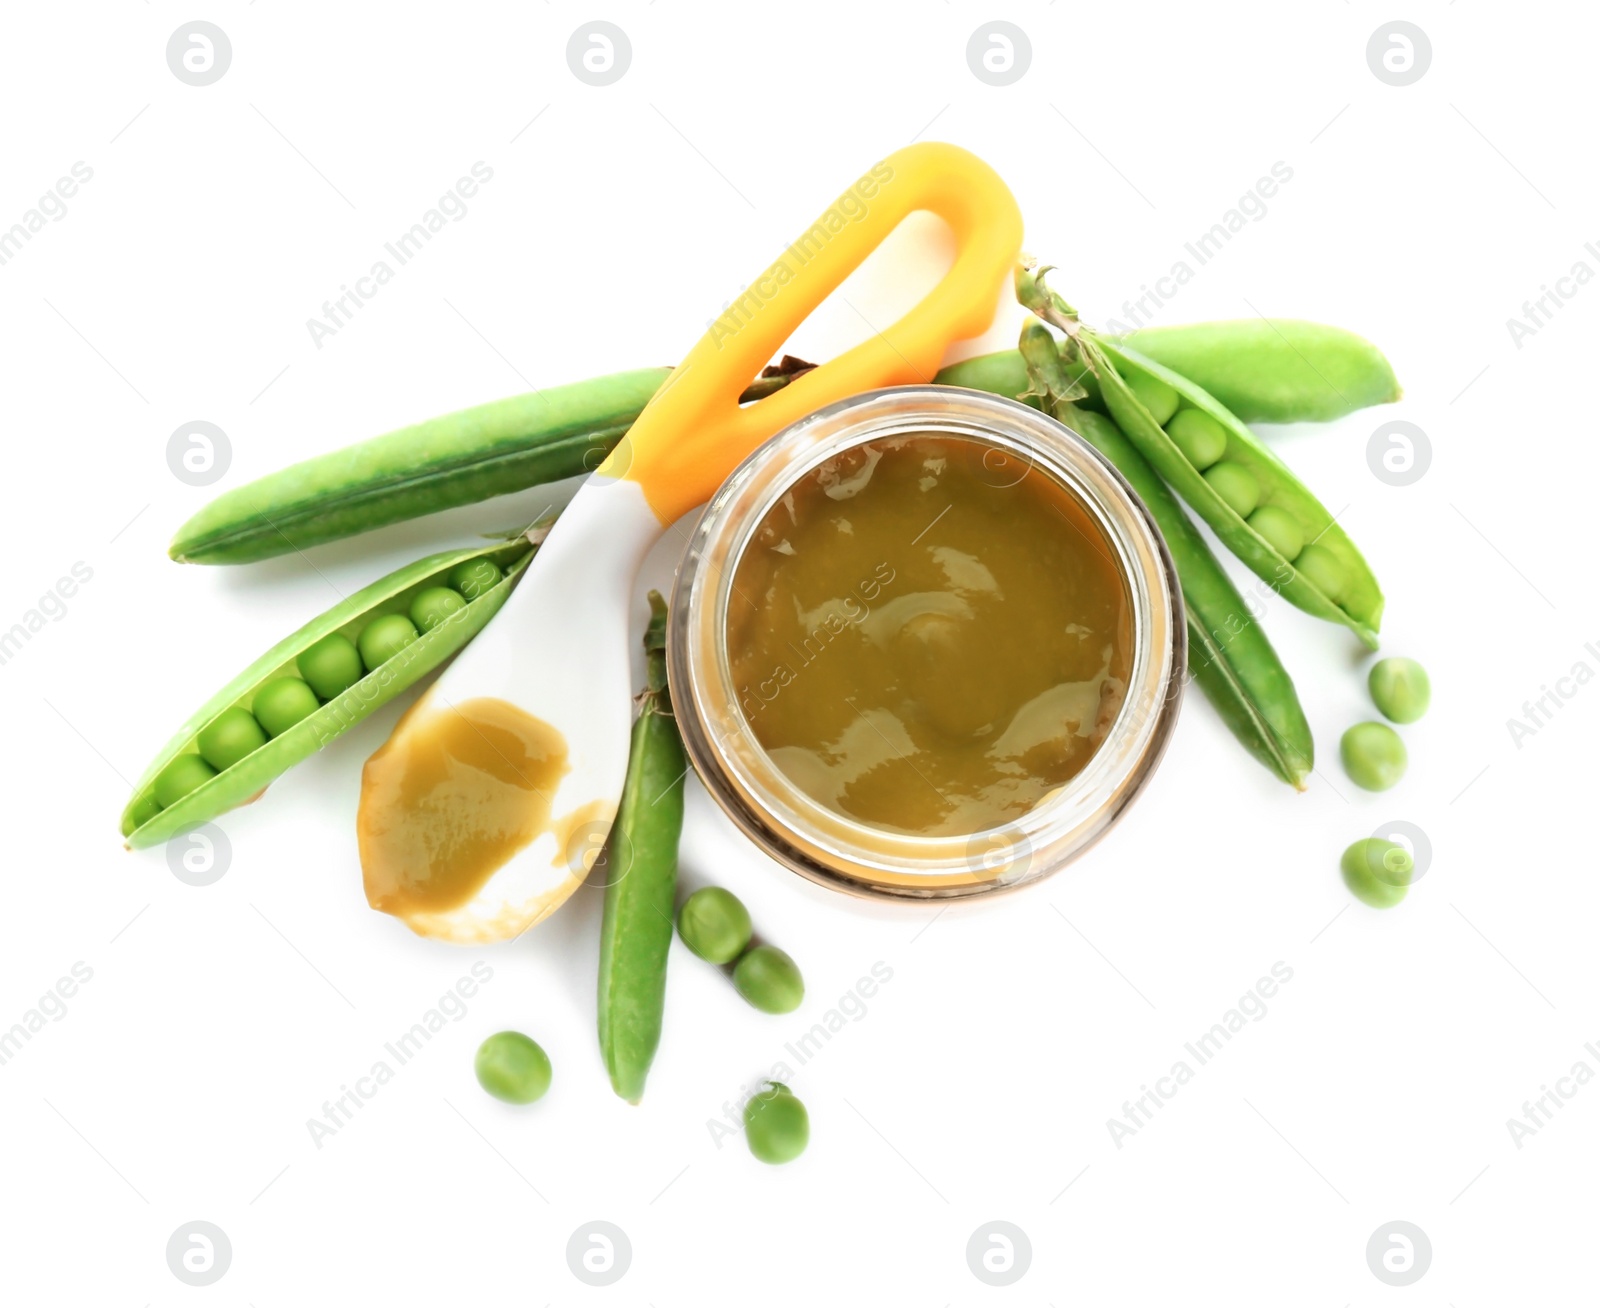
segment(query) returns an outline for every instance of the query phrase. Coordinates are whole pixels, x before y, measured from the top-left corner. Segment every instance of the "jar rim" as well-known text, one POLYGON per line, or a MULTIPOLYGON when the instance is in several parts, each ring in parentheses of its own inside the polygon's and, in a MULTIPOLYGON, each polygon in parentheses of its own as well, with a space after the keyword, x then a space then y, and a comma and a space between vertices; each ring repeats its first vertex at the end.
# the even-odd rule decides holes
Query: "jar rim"
POLYGON ((1173 561, 1141 501, 1116 469, 1069 427, 1025 404, 985 392, 945 386, 906 386, 861 393, 818 410, 781 431, 741 462, 707 505, 690 538, 675 582, 668 639, 669 680, 687 755, 715 802, 760 848, 791 870, 832 888, 876 898, 947 899, 1012 889, 1055 873, 1106 833, 1140 791, 1166 749, 1181 701, 1186 642, 1183 602, 1173 561), (1026 460, 1020 478, 1036 467, 1075 495, 1115 550, 1114 563, 1129 594, 1133 636, 1127 692, 1106 735, 1082 769, 1018 819, 964 836, 923 836, 890 832, 837 813, 805 793, 779 769, 756 739, 732 681, 725 636, 733 575, 754 531, 783 493, 828 458, 874 440, 927 435, 966 437, 1026 460))

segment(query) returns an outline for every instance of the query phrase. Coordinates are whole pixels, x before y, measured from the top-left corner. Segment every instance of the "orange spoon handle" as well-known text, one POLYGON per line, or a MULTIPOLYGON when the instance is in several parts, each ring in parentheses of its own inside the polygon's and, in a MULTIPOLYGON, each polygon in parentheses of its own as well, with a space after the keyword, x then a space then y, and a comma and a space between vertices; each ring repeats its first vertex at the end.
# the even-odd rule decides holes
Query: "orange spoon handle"
POLYGON ((997 173, 976 156, 951 144, 920 143, 893 153, 861 176, 715 321, 598 471, 605 475, 637 481, 657 518, 666 525, 709 498, 738 462, 761 442, 801 417, 833 401, 878 387, 931 381, 949 344, 986 331, 1021 248, 1022 222, 1016 202, 997 173), (810 312, 851 273, 906 216, 920 209, 938 214, 954 231, 958 254, 944 278, 900 320, 767 398, 741 409, 737 397, 810 312))

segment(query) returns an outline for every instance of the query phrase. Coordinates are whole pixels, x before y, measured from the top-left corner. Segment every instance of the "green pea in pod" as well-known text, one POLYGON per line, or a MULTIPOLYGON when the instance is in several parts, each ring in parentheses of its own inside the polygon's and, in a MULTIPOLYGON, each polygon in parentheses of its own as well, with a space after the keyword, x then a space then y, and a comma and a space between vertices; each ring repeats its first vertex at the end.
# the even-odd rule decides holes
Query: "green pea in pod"
POLYGON ((123 814, 122 831, 129 848, 153 846, 254 798, 272 781, 429 674, 465 646, 499 610, 524 571, 544 530, 542 526, 486 547, 435 554, 400 569, 360 590, 275 645, 215 694, 185 722, 143 773, 123 814), (434 627, 399 647, 332 698, 319 703, 298 665, 302 655, 332 636, 354 645, 371 622, 394 615, 404 616, 420 592, 444 585, 458 564, 488 561, 503 575, 434 627), (241 729, 251 711, 263 729, 259 735, 241 729), (221 735, 230 749, 221 755, 213 743, 221 735))
POLYGON ((1083 392, 1082 380, 1060 356, 1056 343, 1042 323, 1031 319, 1022 330, 1020 346, 1032 384, 1022 398, 1039 397, 1041 407, 1084 439, 1121 472, 1154 519, 1175 561, 1184 595, 1189 643, 1189 671, 1235 736, 1262 763, 1295 788, 1303 791, 1315 757, 1312 735, 1292 681, 1264 631, 1174 496, 1111 418, 1062 399, 1083 392))
POLYGON ((1375 650, 1385 599, 1368 564, 1325 506, 1236 416, 1191 380, 1083 325, 1070 305, 1043 284, 1044 271, 1018 269, 1017 298, 1044 321, 1066 333, 1073 362, 1086 364, 1096 379, 1110 415, 1152 467, 1184 499, 1238 558, 1290 603, 1314 616, 1347 626, 1375 650), (1141 374, 1176 392, 1182 407, 1163 429, 1128 379, 1141 374), (1214 478, 1201 475, 1226 459, 1239 479, 1253 480, 1255 491, 1248 520, 1214 478), (1200 456, 1200 443, 1175 440, 1179 422, 1216 445, 1200 456))

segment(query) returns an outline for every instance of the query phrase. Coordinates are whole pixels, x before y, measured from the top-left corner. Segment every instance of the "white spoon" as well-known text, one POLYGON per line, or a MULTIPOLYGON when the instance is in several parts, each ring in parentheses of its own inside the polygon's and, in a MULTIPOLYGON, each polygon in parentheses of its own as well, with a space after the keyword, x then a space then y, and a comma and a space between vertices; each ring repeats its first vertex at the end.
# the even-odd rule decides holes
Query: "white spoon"
POLYGON ((718 319, 559 518, 502 610, 399 724, 364 772, 359 826, 369 898, 424 935, 468 943, 511 938, 549 915, 581 884, 614 818, 626 770, 632 698, 628 638, 630 593, 641 562, 664 528, 710 497, 732 469, 761 442, 821 406, 864 390, 931 380, 949 344, 986 331, 1021 247, 1021 216, 1001 178, 977 157, 949 144, 923 143, 895 152, 862 176, 718 319), (762 400, 741 409, 737 397, 801 322, 906 216, 920 209, 940 215, 955 232, 958 256, 943 280, 896 324, 762 400), (507 834, 505 792, 498 808, 479 787, 506 787, 437 743, 442 728, 529 787, 509 793, 529 826, 507 834), (554 745, 544 760, 486 722, 526 721, 554 745), (419 892, 378 902, 397 878, 419 892))

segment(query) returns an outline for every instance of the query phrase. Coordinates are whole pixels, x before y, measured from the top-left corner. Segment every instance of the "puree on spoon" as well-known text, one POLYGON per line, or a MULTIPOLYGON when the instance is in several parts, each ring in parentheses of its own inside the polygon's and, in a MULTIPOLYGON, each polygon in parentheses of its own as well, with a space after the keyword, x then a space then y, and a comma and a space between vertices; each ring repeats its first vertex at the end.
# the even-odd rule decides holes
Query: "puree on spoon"
POLYGON ((736 565, 726 627, 727 655, 740 706, 757 740, 788 779, 816 802, 851 819, 886 831, 921 836, 963 835, 1000 826, 1025 814, 1086 767, 1125 698, 1134 641, 1129 589, 1105 532, 1076 496, 1049 474, 977 439, 930 433, 875 439, 832 456, 789 488, 757 526, 736 565))
MULTIPOLYGON (((560 824, 552 821, 552 798, 568 766, 567 742, 554 728, 504 700, 478 697, 459 704, 434 705, 431 694, 410 709, 414 729, 396 733, 366 762, 357 821, 358 845, 368 901, 374 908, 401 917, 421 933, 445 935, 447 914, 472 900, 511 857, 560 824)), ((565 842, 557 832, 558 859, 565 842)))

